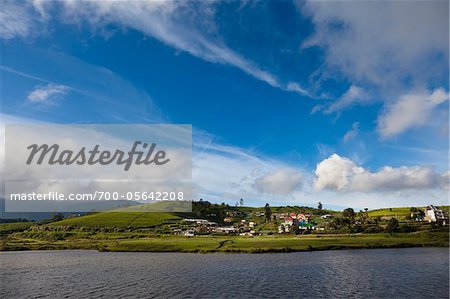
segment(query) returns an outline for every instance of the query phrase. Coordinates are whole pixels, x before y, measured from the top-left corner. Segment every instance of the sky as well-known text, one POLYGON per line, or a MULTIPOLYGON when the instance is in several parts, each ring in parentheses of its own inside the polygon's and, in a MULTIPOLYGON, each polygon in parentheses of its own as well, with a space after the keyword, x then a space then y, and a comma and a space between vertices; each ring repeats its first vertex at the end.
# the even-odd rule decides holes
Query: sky
POLYGON ((326 208, 371 208, 436 204, 449 204, 449 1, 403 1, 381 2, 345 1, 144 1, 2 1, 0 6, 1 74, 1 123, 124 124, 154 123, 193 124, 193 182, 195 198, 233 205, 242 197, 246 205, 316 205, 320 200, 326 208))

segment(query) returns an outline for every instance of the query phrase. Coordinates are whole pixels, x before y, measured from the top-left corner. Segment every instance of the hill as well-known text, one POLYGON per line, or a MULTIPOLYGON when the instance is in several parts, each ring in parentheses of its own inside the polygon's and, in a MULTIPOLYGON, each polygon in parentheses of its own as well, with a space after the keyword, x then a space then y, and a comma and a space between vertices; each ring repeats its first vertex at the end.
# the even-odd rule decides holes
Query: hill
POLYGON ((49 226, 87 227, 103 227, 126 228, 142 228, 158 226, 164 223, 181 219, 181 217, 175 213, 161 212, 101 212, 79 217, 71 218, 56 222, 50 223, 49 226))
MULTIPOLYGON (((385 217, 391 217, 400 218, 405 217, 411 214, 411 207, 399 207, 397 208, 387 208, 372 210, 368 211, 369 217, 378 217, 376 216, 385 217)), ((444 210, 449 210, 449 206, 440 206, 438 207, 444 210)), ((425 207, 415 207, 418 209, 425 210, 425 207)))
MULTIPOLYGON (((242 216, 237 215, 237 219, 249 218, 251 214, 264 212, 264 207, 236 207, 223 204, 212 204, 206 201, 201 202, 194 202, 190 213, 160 211, 162 212, 147 212, 144 205, 125 208, 110 211, 93 213, 79 217, 68 218, 61 221, 53 222, 46 225, 49 226, 62 226, 74 228, 150 228, 173 223, 184 218, 201 218, 216 222, 222 225, 230 225, 224 222, 224 217, 233 212, 240 212, 242 216)), ((341 214, 341 211, 323 210, 319 210, 315 208, 300 206, 275 206, 271 208, 272 213, 287 213, 291 212, 312 214, 318 223, 322 221, 318 216, 329 213, 335 215, 341 214)), ((398 208, 387 208, 368 211, 369 217, 393 217, 403 219, 410 214, 410 207, 402 207, 398 208)), ((441 208, 447 209, 450 207, 446 206, 441 208)), ((422 206, 418 209, 424 209, 422 206)))

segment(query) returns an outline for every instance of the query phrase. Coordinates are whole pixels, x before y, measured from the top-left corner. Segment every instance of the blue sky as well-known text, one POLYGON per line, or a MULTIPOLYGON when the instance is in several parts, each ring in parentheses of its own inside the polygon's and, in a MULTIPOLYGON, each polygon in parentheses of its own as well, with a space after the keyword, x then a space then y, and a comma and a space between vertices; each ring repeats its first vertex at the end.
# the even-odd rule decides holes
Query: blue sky
POLYGON ((1 61, 1 110, 3 122, 98 123, 171 123, 192 124, 194 131, 193 181, 198 198, 233 204, 242 196, 249 205, 314 204, 321 200, 326 207, 369 207, 443 204, 448 202, 449 88, 448 1, 378 3, 374 2, 280 1, 205 2, 135 1, 128 3, 97 1, 3 1, 0 15, 1 61))

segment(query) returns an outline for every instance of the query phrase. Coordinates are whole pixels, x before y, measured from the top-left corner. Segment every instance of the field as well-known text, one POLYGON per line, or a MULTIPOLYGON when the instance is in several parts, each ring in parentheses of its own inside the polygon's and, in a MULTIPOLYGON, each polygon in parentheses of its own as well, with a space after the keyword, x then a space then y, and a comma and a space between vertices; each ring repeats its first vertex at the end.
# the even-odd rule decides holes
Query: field
POLYGON ((114 228, 141 228, 152 227, 160 225, 163 223, 181 219, 181 217, 173 213, 161 212, 103 212, 80 217, 71 218, 49 224, 49 226, 87 227, 96 227, 103 228, 107 227, 114 228))
POLYGON ((75 235, 64 235, 65 239, 50 241, 36 235, 32 238, 28 235, 16 235, 0 243, 0 250, 24 250, 33 249, 37 250, 54 249, 94 249, 102 251, 137 251, 160 252, 189 252, 210 253, 219 252, 252 253, 306 251, 321 250, 369 248, 416 247, 430 246, 448 247, 449 237, 448 232, 427 232, 425 233, 397 234, 366 234, 344 235, 313 235, 292 237, 278 236, 238 237, 240 236, 224 237, 199 236, 191 238, 176 236, 168 236, 148 238, 136 234, 132 236, 124 234, 85 235, 81 234, 75 235))
MULTIPOLYGON (((369 218, 370 217, 391 217, 400 218, 405 217, 411 214, 410 207, 401 207, 399 208, 388 208, 372 210, 368 211, 369 218)), ((441 206, 440 208, 448 210, 450 206, 441 206)), ((420 207, 420 209, 425 210, 425 208, 424 207, 420 207)))
MULTIPOLYGON (((410 215, 410 208, 389 208, 369 211, 368 215, 372 218, 378 217, 387 218, 378 223, 370 225, 380 230, 362 233, 358 231, 340 230, 327 230, 310 232, 310 235, 277 234, 279 220, 267 222, 264 218, 264 208, 238 207, 231 207, 224 205, 213 205, 202 202, 196 204, 192 213, 158 212, 144 212, 142 207, 121 208, 121 212, 115 211, 93 213, 85 216, 69 218, 59 221, 38 223, 22 222, 0 224, 0 251, 11 250, 81 249, 93 249, 101 251, 144 251, 167 252, 198 252, 202 253, 225 252, 239 252, 250 253, 304 251, 338 249, 438 246, 449 247, 448 227, 434 226, 426 222, 407 221, 406 216, 410 215), (216 221, 221 225, 231 226, 233 223, 220 223, 229 212, 238 214, 234 225, 239 225, 243 217, 249 221, 256 221, 257 236, 233 236, 213 234, 190 237, 175 235, 188 229, 192 229, 192 225, 179 221, 185 218, 202 218, 209 215, 208 220, 216 221), (400 219, 400 225, 394 234, 384 233, 390 216, 400 219)), ((325 221, 319 217, 326 212, 340 217, 343 212, 322 210, 305 207, 271 207, 273 213, 284 213, 293 212, 314 214, 317 223, 325 221)))
POLYGON ((31 222, 16 222, 12 223, 1 223, 0 226, 0 235, 3 235, 12 233, 18 231, 22 231, 27 229, 33 225, 33 223, 31 222))

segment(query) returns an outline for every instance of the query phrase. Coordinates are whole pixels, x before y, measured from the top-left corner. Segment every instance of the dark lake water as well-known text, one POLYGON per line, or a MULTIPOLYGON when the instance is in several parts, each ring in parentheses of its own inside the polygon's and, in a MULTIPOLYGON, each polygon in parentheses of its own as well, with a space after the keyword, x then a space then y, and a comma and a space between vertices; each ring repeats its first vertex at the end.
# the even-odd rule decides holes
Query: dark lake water
POLYGON ((165 253, 101 253, 94 251, 62 251, 6 252, 0 253, 0 298, 303 298, 449 298, 449 248, 412 248, 410 249, 385 249, 308 252, 280 254, 197 254, 165 253))

